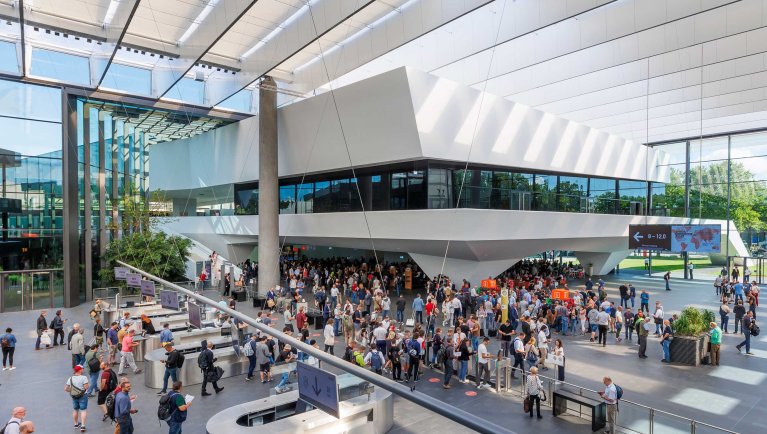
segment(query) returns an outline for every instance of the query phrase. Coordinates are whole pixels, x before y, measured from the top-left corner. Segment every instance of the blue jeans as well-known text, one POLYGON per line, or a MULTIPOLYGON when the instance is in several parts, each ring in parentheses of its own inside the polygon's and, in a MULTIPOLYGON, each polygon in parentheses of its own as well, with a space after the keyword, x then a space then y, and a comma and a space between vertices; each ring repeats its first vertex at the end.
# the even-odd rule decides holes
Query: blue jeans
POLYGON ((720 315, 721 321, 721 328, 724 332, 728 332, 729 315, 720 315))
POLYGON ((334 318, 333 329, 333 331, 335 336, 339 336, 340 335, 340 331, 341 319, 339 318, 334 318))
POLYGON ((420 311, 415 311, 415 320, 420 324, 424 323, 423 322, 423 311, 422 311, 418 310, 420 311))
POLYGON ((656 324, 656 329, 655 334, 659 334, 658 335, 662 334, 662 329, 663 325, 661 324, 656 324))
POLYGON ((89 386, 87 392, 86 390, 86 395, 89 395, 91 393, 97 392, 99 391, 98 387, 99 381, 99 371, 95 371, 97 372, 91 372, 89 376, 89 386))
POLYGON ((176 368, 170 368, 166 367, 164 374, 162 392, 166 392, 169 378, 174 382, 178 381, 178 369, 176 368))
POLYGON ((288 382, 290 373, 288 372, 284 372, 281 377, 281 379, 278 385, 277 384, 277 388, 281 388, 285 386, 288 382))
POLYGON ((473 350, 476 352, 478 348, 479 342, 479 337, 473 336, 472 335, 471 339, 473 350))
POLYGON ((443 383, 444 385, 448 385, 453 374, 453 368, 452 361, 447 361, 444 365, 444 379, 443 383))
POLYGON ((667 339, 662 342, 662 344, 664 355, 664 360, 668 362, 670 362, 670 340, 667 339))
POLYGON ((569 324, 569 318, 564 316, 562 317, 561 318, 561 322, 560 326, 561 332, 563 336, 566 336, 569 324))
POLYGON ((397 311, 396 317, 398 322, 403 322, 404 320, 404 311, 398 310, 397 311))
POLYGON ((459 362, 459 366, 458 377, 460 381, 465 381, 468 371, 468 361, 466 360, 462 360, 460 361, 459 362))
POLYGON ((382 312, 382 316, 385 317, 389 317, 390 315, 390 310, 383 310, 382 312))
POLYGON ((743 295, 741 292, 740 294, 736 293, 735 296, 735 302, 736 304, 738 299, 739 300, 743 301, 743 295))
POLYGON ((745 346, 747 354, 748 353, 750 352, 750 344, 751 334, 750 330, 741 328, 741 330, 745 336, 745 340, 738 345, 737 346, 737 347, 741 347, 745 346))
POLYGON ((85 362, 85 355, 83 354, 76 354, 75 357, 75 364, 77 365, 84 366, 85 362))
POLYGON ((572 334, 575 334, 577 329, 580 322, 577 318, 574 318, 570 323, 570 330, 572 334))
POLYGON ((631 308, 634 308, 635 304, 635 297, 631 297, 629 298, 631 303, 631 308))
POLYGON ((335 309, 335 308, 337 304, 337 296, 332 296, 331 299, 331 310, 335 309))
POLYGON ((184 422, 179 422, 171 420, 168 421, 169 429, 169 434, 181 434, 182 432, 182 423, 184 422))
POLYGON ((253 373, 256 366, 256 357, 257 356, 253 355, 247 357, 249 362, 247 377, 249 378, 253 376, 253 373))

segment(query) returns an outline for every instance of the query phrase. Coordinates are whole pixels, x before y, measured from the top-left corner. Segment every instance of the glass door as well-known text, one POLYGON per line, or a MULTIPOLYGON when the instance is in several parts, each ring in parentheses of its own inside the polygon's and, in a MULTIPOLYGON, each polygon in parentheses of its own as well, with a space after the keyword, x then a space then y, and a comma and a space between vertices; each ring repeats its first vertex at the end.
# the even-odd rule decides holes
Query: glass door
POLYGON ((47 309, 53 307, 52 299, 51 274, 50 272, 34 272, 23 275, 29 281, 32 297, 32 306, 25 306, 25 309, 47 309))
POLYGON ((23 291, 21 283, 21 275, 17 273, 2 273, 0 279, 0 287, 2 291, 2 312, 8 312, 19 311, 23 310, 23 291))

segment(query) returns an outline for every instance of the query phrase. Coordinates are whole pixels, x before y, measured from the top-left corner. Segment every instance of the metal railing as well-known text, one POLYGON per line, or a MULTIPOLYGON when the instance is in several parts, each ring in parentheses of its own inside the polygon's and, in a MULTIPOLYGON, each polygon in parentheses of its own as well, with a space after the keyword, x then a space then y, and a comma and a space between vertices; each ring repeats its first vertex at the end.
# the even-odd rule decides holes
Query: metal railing
MULTIPOLYGON (((617 428, 626 433, 649 434, 667 433, 714 434, 739 434, 733 431, 640 404, 632 401, 621 399, 618 407, 617 428)), ((512 367, 512 359, 499 357, 490 361, 490 372, 494 374, 494 380, 491 385, 498 393, 509 393, 522 398, 526 397, 525 384, 527 372, 512 367), (512 372, 516 373, 516 380, 512 376, 512 372)), ((601 400, 597 391, 543 375, 539 373, 547 398, 541 405, 547 407, 553 407, 553 393, 561 388, 581 396, 601 400)), ((568 414, 585 419, 590 418, 590 413, 583 413, 580 405, 568 402, 568 414)), ((471 358, 469 362, 469 376, 476 380, 476 358, 471 358)), ((497 355, 502 355, 500 350, 497 355)))
POLYGON ((215 301, 182 287, 155 276, 121 261, 116 261, 119 265, 124 266, 163 286, 177 291, 190 298, 219 310, 234 318, 238 318, 246 324, 281 341, 289 344, 293 347, 316 358, 322 362, 363 379, 379 387, 480 433, 493 434, 514 434, 514 432, 442 401, 429 395, 410 388, 368 370, 345 361, 341 358, 330 355, 287 334, 258 322, 254 319, 239 312, 220 305, 215 301))

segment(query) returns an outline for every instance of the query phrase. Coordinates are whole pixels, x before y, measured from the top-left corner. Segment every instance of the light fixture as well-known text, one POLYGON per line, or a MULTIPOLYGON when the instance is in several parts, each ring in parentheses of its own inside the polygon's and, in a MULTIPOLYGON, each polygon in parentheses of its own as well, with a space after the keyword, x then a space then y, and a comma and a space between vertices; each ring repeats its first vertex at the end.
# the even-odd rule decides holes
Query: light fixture
POLYGON ((104 18, 103 23, 103 27, 105 28, 109 26, 114 18, 115 14, 116 14, 117 8, 121 0, 111 0, 104 18))
POLYGON ((266 44, 284 29, 294 22, 305 13, 319 0, 311 0, 300 8, 283 22, 257 43, 240 56, 240 60, 244 60, 266 44))
POLYGON ((210 13, 213 9, 221 0, 209 0, 207 4, 180 38, 179 37, 178 44, 181 45, 191 36, 210 13))

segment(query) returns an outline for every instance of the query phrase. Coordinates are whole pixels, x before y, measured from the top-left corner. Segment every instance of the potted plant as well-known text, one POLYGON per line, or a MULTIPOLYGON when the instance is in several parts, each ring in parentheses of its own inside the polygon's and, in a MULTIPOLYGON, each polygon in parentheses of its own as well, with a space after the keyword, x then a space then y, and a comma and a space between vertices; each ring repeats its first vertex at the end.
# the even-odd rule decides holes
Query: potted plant
POLYGON ((710 322, 715 321, 714 313, 708 310, 702 310, 691 307, 684 308, 678 318, 673 323, 672 328, 674 332, 674 338, 670 345, 670 352, 671 362, 694 366, 699 366, 706 354, 709 340, 708 330, 710 322))

